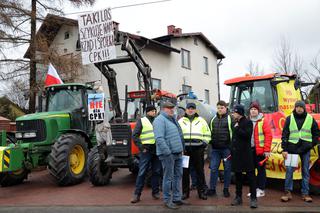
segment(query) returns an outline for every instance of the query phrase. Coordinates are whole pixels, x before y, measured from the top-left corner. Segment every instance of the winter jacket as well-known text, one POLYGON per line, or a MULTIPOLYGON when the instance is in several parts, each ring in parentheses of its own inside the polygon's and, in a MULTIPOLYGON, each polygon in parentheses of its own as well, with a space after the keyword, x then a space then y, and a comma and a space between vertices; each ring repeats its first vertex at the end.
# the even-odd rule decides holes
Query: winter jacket
MULTIPOLYGON (((139 149, 141 153, 145 148, 148 152, 154 153, 155 155, 156 151, 156 145, 154 144, 142 144, 141 141, 140 137, 142 130, 143 126, 142 125, 141 118, 137 120, 136 125, 133 131, 132 136, 134 143, 139 149)), ((155 118, 151 116, 146 116, 149 120, 152 124, 155 118)))
MULTIPOLYGON (((289 115, 286 119, 282 133, 282 144, 281 144, 283 151, 287 152, 291 154, 302 154, 308 152, 314 146, 318 143, 319 131, 318 125, 315 120, 314 118, 313 121, 311 129, 312 138, 312 142, 308 142, 301 139, 299 139, 299 142, 295 144, 288 141, 289 140, 290 130, 289 128, 290 124, 290 117, 289 115)), ((306 118, 307 114, 306 112, 301 115, 297 114, 294 109, 293 114, 299 131, 301 129, 306 118)))
POLYGON ((271 147, 272 143, 272 135, 271 128, 269 124, 269 120, 265 119, 262 114, 261 115, 255 123, 254 128, 253 136, 256 152, 257 155, 262 155, 266 152, 270 152, 271 147), (259 142, 259 138, 258 125, 263 121, 262 128, 264 136, 264 146, 261 146, 259 142))
MULTIPOLYGON (((217 113, 217 115, 213 118, 212 119, 210 123, 211 135, 211 144, 213 149, 221 149, 230 148, 231 142, 229 127, 228 120, 228 116, 231 116, 227 114, 225 114, 221 116, 217 113)), ((231 117, 231 128, 233 132, 234 123, 235 124, 233 119, 231 117)), ((231 134, 232 136, 232 131, 231 134)))
POLYGON ((185 146, 202 146, 206 147, 209 142, 211 137, 210 138, 211 133, 207 123, 205 120, 196 113, 195 115, 189 118, 187 114, 183 117, 179 119, 179 124, 182 130, 185 144, 185 146))
POLYGON ((251 121, 248 119, 244 117, 242 117, 238 123, 239 125, 236 127, 234 127, 234 131, 233 133, 231 149, 232 161, 232 171, 235 172, 244 172, 253 171, 255 167, 254 166, 253 153, 251 147, 251 138, 253 129, 253 125, 251 121))
POLYGON ((154 120, 153 125, 156 142, 156 152, 158 156, 163 155, 167 155, 171 154, 182 153, 184 149, 182 131, 176 119, 167 115, 168 114, 162 111, 161 111, 160 115, 154 120))

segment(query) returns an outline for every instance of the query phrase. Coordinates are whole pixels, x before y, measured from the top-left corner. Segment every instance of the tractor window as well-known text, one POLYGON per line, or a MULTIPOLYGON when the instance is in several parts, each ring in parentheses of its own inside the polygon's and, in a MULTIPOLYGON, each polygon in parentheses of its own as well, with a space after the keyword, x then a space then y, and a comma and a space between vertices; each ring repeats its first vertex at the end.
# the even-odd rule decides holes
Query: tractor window
POLYGON ((83 107, 81 90, 74 90, 65 89, 61 90, 58 90, 48 91, 47 107, 47 111, 72 111, 79 108, 83 107))
POLYGON ((230 103, 230 108, 232 109, 235 104, 239 103, 245 106, 246 112, 249 108, 250 104, 252 101, 256 101, 260 103, 261 108, 263 112, 273 112, 277 109, 275 109, 275 104, 273 96, 273 91, 269 80, 262 80, 264 81, 246 82, 232 86, 231 90, 230 103))

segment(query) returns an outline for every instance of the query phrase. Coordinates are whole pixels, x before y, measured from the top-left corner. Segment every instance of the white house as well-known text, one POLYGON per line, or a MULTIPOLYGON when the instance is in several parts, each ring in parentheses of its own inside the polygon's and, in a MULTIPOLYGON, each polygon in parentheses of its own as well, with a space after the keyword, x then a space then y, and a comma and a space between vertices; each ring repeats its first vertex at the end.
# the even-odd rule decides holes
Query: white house
MULTIPOLYGON (((175 94, 192 91, 198 96, 198 98, 204 100, 213 105, 218 101, 218 62, 225 57, 201 32, 193 33, 182 33, 181 29, 171 25, 167 29, 167 35, 151 39, 138 35, 129 34, 141 50, 141 54, 152 69, 153 87, 168 91, 175 94)), ((70 19, 49 14, 37 32, 37 36, 46 36, 48 41, 48 46, 54 47, 58 50, 59 54, 71 56, 80 60, 81 55, 78 37, 78 25, 77 20, 70 19)), ((124 64, 111 65, 117 73, 117 82, 120 98, 124 101, 125 93, 125 85, 128 85, 128 91, 139 90, 139 84, 137 80, 137 69, 133 63, 126 63, 124 64)), ((108 95, 108 90, 107 81, 100 72, 94 65, 85 65, 83 74, 73 81, 88 82, 101 80, 103 87, 108 95)), ((39 79, 44 78, 46 71, 44 66, 39 66, 40 73, 38 75, 39 79)), ((121 54, 120 49, 117 47, 117 54, 121 54)), ((28 57, 28 50, 25 56, 28 57)), ((120 25, 116 24, 117 28, 120 25)))

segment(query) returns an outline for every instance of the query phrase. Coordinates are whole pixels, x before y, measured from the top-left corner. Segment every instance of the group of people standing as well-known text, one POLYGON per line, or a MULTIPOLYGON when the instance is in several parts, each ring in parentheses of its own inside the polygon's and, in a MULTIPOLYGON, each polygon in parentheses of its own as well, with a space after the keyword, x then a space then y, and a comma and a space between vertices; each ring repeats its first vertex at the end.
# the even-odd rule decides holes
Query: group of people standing
MULTIPOLYGON (((206 200, 208 196, 217 196, 216 188, 220 163, 223 162, 224 172, 224 180, 223 197, 230 197, 229 187, 231 180, 231 171, 235 174, 236 195, 230 204, 234 206, 242 204, 242 188, 244 180, 243 173, 247 175, 250 191, 250 208, 258 208, 257 197, 265 197, 266 177, 265 161, 271 154, 272 134, 269 120, 263 116, 259 102, 251 102, 249 109, 249 117, 245 116, 245 108, 240 104, 234 106, 232 113, 229 113, 226 102, 220 100, 217 104, 217 114, 211 120, 209 124, 197 113, 197 107, 195 103, 187 103, 184 116, 177 120, 175 114, 175 105, 169 102, 163 103, 158 117, 155 106, 146 106, 146 116, 137 121, 133 134, 133 138, 140 151, 139 172, 136 181, 136 186, 131 203, 139 203, 146 175, 151 166, 152 175, 151 182, 153 199, 160 199, 160 177, 162 177, 162 196, 165 207, 172 209, 177 209, 182 205, 190 204, 185 201, 190 195, 190 169, 195 173, 197 190, 199 199, 206 200), (212 145, 210 161, 210 186, 206 185, 204 169, 204 151, 208 144, 212 145), (189 168, 183 168, 183 155, 189 156, 189 168)), ((310 149, 318 143, 318 126, 314 119, 306 112, 304 101, 297 101, 292 114, 286 120, 282 137, 283 158, 287 158, 288 154, 299 154, 302 162, 302 200, 311 203, 312 199, 309 195, 309 169, 310 149)), ((285 195, 280 198, 285 202, 292 199, 293 182, 292 175, 294 168, 288 166, 286 171, 285 190, 285 195)))

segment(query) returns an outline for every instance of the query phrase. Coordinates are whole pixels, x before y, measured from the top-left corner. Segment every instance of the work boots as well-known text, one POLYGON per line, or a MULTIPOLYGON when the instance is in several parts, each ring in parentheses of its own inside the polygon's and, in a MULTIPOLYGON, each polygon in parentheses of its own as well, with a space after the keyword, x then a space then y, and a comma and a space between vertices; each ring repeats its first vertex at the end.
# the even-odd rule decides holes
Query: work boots
POLYGON ((302 200, 306 202, 312 202, 312 198, 308 195, 302 195, 302 200))
POLYGON ((232 201, 231 205, 233 206, 237 206, 242 205, 242 198, 238 196, 237 195, 233 201, 232 201))
POLYGON ((282 202, 287 202, 292 199, 292 196, 290 191, 286 191, 285 193, 286 194, 282 196, 281 199, 282 202))
POLYGON ((131 203, 138 203, 140 200, 140 195, 138 195, 134 194, 131 200, 131 203))
POLYGON ((258 207, 257 202, 257 198, 251 198, 250 201, 250 208, 257 208, 258 207))

